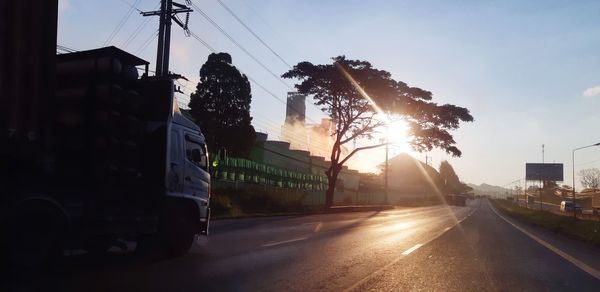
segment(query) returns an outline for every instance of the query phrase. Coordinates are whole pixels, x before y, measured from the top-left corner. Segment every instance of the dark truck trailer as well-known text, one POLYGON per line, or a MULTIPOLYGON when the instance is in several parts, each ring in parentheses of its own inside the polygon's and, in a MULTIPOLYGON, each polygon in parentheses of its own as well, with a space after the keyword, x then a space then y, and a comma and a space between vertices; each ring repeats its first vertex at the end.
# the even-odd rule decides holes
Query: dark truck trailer
POLYGON ((198 127, 181 114, 174 96, 174 84, 171 78, 148 77, 147 68, 148 62, 114 47, 107 47, 94 50, 57 55, 55 89, 46 107, 43 144, 42 152, 12 151, 19 148, 18 141, 13 141, 11 146, 3 149, 5 159, 1 207, 2 249, 11 262, 27 265, 34 265, 65 248, 82 247, 92 252, 106 251, 117 239, 158 240, 170 255, 184 255, 190 247, 196 234, 208 235, 210 182, 208 171, 208 156, 204 138, 198 127), (145 66, 145 74, 139 79, 137 66, 145 66))

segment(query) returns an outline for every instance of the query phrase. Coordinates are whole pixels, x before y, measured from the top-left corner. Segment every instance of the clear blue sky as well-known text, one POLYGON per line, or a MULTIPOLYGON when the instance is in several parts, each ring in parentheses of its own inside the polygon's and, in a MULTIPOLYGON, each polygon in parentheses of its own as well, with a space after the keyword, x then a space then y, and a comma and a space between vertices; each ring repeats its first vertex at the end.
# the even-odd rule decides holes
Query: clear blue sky
MULTIPOLYGON (((545 162, 561 162, 565 164, 565 183, 571 184, 571 149, 600 141, 600 1, 341 1, 221 0, 290 64, 302 61, 325 64, 331 57, 343 54, 350 58, 370 61, 377 67, 391 72, 396 79, 432 91, 437 102, 455 104, 469 108, 476 122, 463 125, 454 135, 463 154, 462 158, 451 158, 438 151, 430 152, 435 166, 445 159, 449 160, 463 181, 501 185, 524 177, 524 162, 542 162, 541 145, 546 144, 545 162)), ((59 23, 59 44, 81 50, 102 46, 132 4, 145 11, 155 9, 159 0, 106 0, 102 1, 60 0, 59 23)), ((236 66, 284 100, 288 89, 232 43, 197 12, 190 16, 190 28, 216 50, 230 53, 236 66)), ((195 0, 195 4, 277 75, 289 69, 253 37, 215 0, 195 0)), ((186 38, 181 30, 173 25, 171 70, 197 80, 198 71, 210 52, 193 38, 186 38)), ((270 132, 271 138, 276 138, 285 112, 285 105, 253 85, 252 113, 256 129, 270 132)), ((155 17, 149 21, 125 49, 131 52, 137 52, 149 38, 153 41, 139 55, 151 62, 155 59, 156 41, 150 38, 159 25, 155 17)), ((110 43, 120 48, 144 19, 135 10, 110 43)), ((600 167, 600 147, 577 151, 576 168, 600 167)), ((374 164, 384 159, 380 150, 368 154, 374 164)), ((321 116, 314 107, 308 106, 310 119, 318 120, 321 116)), ((423 161, 426 154, 412 154, 423 161)), ((192 81, 186 84, 191 90, 196 84, 192 81)))

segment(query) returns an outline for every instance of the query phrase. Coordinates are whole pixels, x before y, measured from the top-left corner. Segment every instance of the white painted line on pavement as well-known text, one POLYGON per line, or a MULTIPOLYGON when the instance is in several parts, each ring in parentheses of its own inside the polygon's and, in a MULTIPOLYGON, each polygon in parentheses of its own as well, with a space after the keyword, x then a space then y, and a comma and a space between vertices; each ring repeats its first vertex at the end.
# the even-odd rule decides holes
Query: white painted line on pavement
POLYGON ((283 244, 300 241, 308 239, 308 237, 299 237, 301 238, 297 238, 283 241, 268 243, 267 243, 260 245, 263 247, 269 247, 283 244))
POLYGON ((315 227, 314 232, 317 233, 320 231, 323 225, 320 221, 315 227))
POLYGON ((600 271, 593 268, 559 249, 555 247, 549 243, 536 236, 532 234, 520 227, 515 224, 508 219, 498 213, 488 200, 488 203, 495 214, 518 230, 537 242, 576 266, 580 269, 586 272, 597 279, 600 279, 600 271))
POLYGON ((422 246, 424 245, 422 244, 417 244, 415 245, 409 249, 401 253, 403 255, 407 255, 411 253, 416 250, 422 246))
POLYGON ((309 222, 303 223, 300 225, 310 225, 322 223, 319 221, 315 221, 317 222, 309 222))
MULTIPOLYGON (((407 255, 400 255, 395 259, 391 262, 382 267, 366 276, 348 288, 344 290, 345 292, 352 291, 359 287, 366 282, 383 271, 397 263, 407 255)), ((466 217, 461 220, 456 222, 456 224, 443 230, 443 231, 428 240, 422 244, 415 248, 416 249, 429 243, 438 238, 451 229, 458 225, 466 219, 475 213, 479 209, 478 205, 476 209, 475 207, 466 217)), ((405 251, 406 252, 409 250, 405 251)))

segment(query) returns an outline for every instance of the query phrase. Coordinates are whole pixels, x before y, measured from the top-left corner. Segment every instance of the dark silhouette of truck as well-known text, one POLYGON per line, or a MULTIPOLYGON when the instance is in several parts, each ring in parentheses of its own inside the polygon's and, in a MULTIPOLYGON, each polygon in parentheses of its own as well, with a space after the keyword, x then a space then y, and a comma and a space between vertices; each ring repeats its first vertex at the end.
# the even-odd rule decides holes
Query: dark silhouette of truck
POLYGON ((114 47, 57 55, 57 49, 66 50, 56 42, 58 1, 6 1, 0 10, 0 126, 2 133, 0 137, 0 262, 32 267, 51 262, 66 248, 82 248, 95 253, 104 252, 121 239, 136 240, 139 246, 159 247, 171 257, 187 253, 197 234, 208 235, 210 212, 209 205, 210 183, 204 138, 197 125, 180 114, 174 95, 174 81, 168 77, 149 77, 148 62, 114 47))
MULTIPOLYGON (((121 239, 137 240, 139 245, 150 244, 161 247, 169 256, 185 255, 198 233, 208 235, 210 213, 209 204, 210 177, 208 171, 208 156, 205 140, 198 126, 181 114, 174 96, 174 81, 168 77, 148 77, 147 62, 113 46, 97 49, 56 56, 56 75, 46 77, 55 80, 54 92, 48 96, 51 100, 44 112, 44 146, 27 151, 30 142, 11 141, 3 153, 3 188, 1 203, 2 250, 8 262, 28 266, 38 265, 49 260, 65 248, 82 248, 95 253, 104 252, 121 239), (137 69, 144 71, 141 78, 137 69)), ((25 116, 9 112, 18 115, 20 120, 27 120, 25 116)))

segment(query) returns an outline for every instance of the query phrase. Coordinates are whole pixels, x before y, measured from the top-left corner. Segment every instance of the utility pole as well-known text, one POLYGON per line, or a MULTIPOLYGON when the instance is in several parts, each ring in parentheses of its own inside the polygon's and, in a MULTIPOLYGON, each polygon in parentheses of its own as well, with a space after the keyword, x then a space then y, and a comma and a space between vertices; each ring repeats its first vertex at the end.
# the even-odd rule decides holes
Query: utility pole
MULTIPOLYGON (((384 182, 385 192, 385 204, 388 204, 388 198, 389 200, 388 193, 388 167, 389 163, 388 162, 389 142, 389 138, 386 138, 385 153, 385 178, 384 182)), ((386 133, 388 133, 388 132, 386 129, 386 133)))
POLYGON ((156 65, 156 76, 164 77, 169 75, 169 62, 170 46, 171 24, 171 20, 175 21, 180 27, 182 27, 187 35, 188 29, 189 13, 193 11, 190 7, 182 4, 176 3, 171 0, 161 0, 161 7, 160 11, 140 12, 144 16, 159 16, 159 28, 156 65), (179 13, 187 13, 185 23, 180 20, 175 16, 179 13), (175 10, 172 6, 176 6, 175 10))

